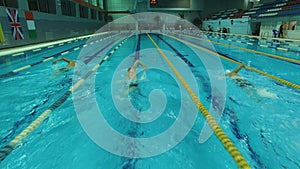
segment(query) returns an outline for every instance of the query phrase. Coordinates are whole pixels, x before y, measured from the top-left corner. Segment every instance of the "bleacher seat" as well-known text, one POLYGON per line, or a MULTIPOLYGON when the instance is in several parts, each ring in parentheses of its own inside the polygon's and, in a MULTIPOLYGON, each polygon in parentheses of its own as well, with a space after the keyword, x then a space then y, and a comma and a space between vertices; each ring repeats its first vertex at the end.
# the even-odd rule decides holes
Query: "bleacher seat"
POLYGON ((243 16, 248 16, 252 18, 270 17, 281 16, 294 15, 298 15, 300 12, 300 0, 278 0, 276 1, 270 2, 262 4, 255 5, 254 7, 245 12, 243 16))
POLYGON ((230 10, 225 10, 219 11, 219 12, 214 14, 214 15, 210 18, 214 20, 223 19, 238 17, 242 17, 240 15, 242 11, 241 9, 228 9, 230 10))

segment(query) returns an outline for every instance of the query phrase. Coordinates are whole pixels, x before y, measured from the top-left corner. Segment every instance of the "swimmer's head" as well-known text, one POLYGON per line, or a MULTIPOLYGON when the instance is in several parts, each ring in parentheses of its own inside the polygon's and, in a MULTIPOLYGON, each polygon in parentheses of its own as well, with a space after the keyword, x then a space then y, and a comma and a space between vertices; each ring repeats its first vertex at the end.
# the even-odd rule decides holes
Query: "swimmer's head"
POLYGON ((128 69, 128 73, 131 69, 131 68, 130 66, 128 69))
POLYGON ((225 74, 229 74, 231 71, 227 69, 225 72, 225 74))

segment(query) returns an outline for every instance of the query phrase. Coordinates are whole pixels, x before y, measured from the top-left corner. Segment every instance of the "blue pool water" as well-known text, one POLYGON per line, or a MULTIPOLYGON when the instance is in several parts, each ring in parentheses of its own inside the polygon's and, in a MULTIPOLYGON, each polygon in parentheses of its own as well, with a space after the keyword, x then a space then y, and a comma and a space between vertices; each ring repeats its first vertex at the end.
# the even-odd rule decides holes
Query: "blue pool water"
MULTIPOLYGON (((203 116, 199 113, 191 130, 182 141, 173 148, 162 154, 147 158, 131 158, 118 156, 103 149, 90 139, 77 118, 76 109, 71 96, 60 106, 52 112, 48 118, 0 163, 0 168, 118 168, 122 169, 169 168, 189 169, 208 168, 237 168, 237 165, 214 134, 205 142, 200 144, 198 140, 201 130, 205 123, 203 116)), ((298 133, 300 126, 299 108, 300 104, 300 91, 287 86, 254 72, 243 69, 238 74, 252 84, 247 87, 240 85, 235 78, 226 78, 226 102, 223 114, 219 124, 245 158, 252 168, 266 168, 270 169, 291 168, 289 169, 300 168, 300 149, 298 133)), ((179 114, 181 99, 189 100, 186 94, 180 95, 180 84, 169 74, 158 69, 150 68, 146 70, 139 68, 138 77, 147 79, 138 83, 138 87, 129 93, 121 93, 119 98, 129 97, 134 107, 140 111, 145 111, 151 107, 148 97, 153 89, 160 89, 165 95, 167 102, 165 109, 155 121, 148 123, 138 123, 130 121, 122 116, 117 110, 112 99, 112 81, 115 73, 118 68, 126 80, 126 69, 119 69, 119 65, 126 60, 130 63, 134 62, 138 45, 140 49, 140 59, 147 65, 163 64, 165 68, 167 66, 146 34, 141 34, 139 38, 135 35, 128 38, 123 45, 110 56, 97 70, 93 88, 85 91, 85 97, 94 94, 98 105, 107 123, 117 131, 128 136, 138 138, 145 138, 157 135, 166 130, 175 122, 179 114), (146 49, 152 49, 149 53, 146 49)), ((73 70, 56 75, 54 68, 50 60, 9 76, 1 78, 0 103, 0 148, 5 146, 43 112, 49 108, 57 100, 72 86, 73 70)), ((154 34, 149 34, 162 50, 166 51, 168 57, 173 61, 177 58, 190 70, 195 78, 198 88, 197 94, 205 106, 209 107, 212 101, 210 80, 203 64, 193 50, 185 44, 168 37, 154 34)), ((214 45, 216 51, 246 64, 250 61, 252 66, 276 76, 300 85, 300 70, 298 65, 248 52, 219 45, 214 45)), ((76 60, 78 55, 90 57, 110 42, 114 42, 100 53, 109 53, 127 35, 117 35, 114 37, 91 45, 85 49, 70 52, 62 57, 76 60)), ((43 51, 23 61, 16 60, 1 65, 1 74, 34 62, 40 59, 84 43, 80 41, 64 46, 43 51)), ((238 65, 225 60, 221 60, 225 70, 234 70, 238 65)), ((200 45, 205 45, 202 41, 182 36, 181 39, 200 45)), ((201 57, 217 57, 205 51, 201 51, 201 57)), ((91 110, 92 100, 85 100, 86 110, 91 110)), ((286 56, 273 50, 263 52, 286 56)), ((135 152, 134 145, 128 145, 128 151, 135 152)), ((252 48, 239 43, 234 45, 243 47, 252 48)), ((110 140, 107 136, 103 134, 103 139, 110 140)), ((210 39, 216 41, 229 42, 217 39, 210 39)), ((294 56, 300 53, 288 53, 294 56)), ((194 105, 188 105, 192 111, 194 105)), ((88 63, 94 64, 94 60, 88 63)))

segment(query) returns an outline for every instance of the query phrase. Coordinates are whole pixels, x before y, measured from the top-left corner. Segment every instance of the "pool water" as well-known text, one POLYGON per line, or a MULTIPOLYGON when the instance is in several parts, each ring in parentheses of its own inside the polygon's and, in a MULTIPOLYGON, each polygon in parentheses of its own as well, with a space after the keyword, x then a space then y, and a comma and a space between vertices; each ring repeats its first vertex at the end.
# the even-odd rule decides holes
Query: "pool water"
MULTIPOLYGON (((123 169, 170 168, 188 169, 205 168, 237 168, 237 165, 218 139, 213 135, 205 142, 200 144, 198 139, 205 121, 201 114, 199 113, 191 130, 183 140, 173 148, 162 154, 147 158, 134 158, 122 157, 111 153, 101 148, 89 138, 78 120, 72 97, 69 97, 62 105, 52 112, 48 118, 0 163, 0 168, 119 168, 123 169)), ((243 69, 238 73, 252 85, 243 87, 235 78, 226 78, 226 102, 222 118, 219 124, 245 158, 252 168, 268 168, 272 169, 281 168, 300 168, 300 149, 298 133, 300 126, 299 108, 300 104, 300 91, 287 86, 254 72, 243 69)), ((138 111, 144 111, 151 107, 148 97, 153 89, 160 89, 165 95, 167 102, 166 107, 159 118, 152 122, 147 124, 132 122, 122 116, 117 110, 112 99, 111 84, 114 74, 120 63, 127 59, 132 64, 135 59, 137 45, 140 45, 140 60, 149 65, 154 63, 166 65, 146 34, 141 34, 138 41, 137 35, 133 35, 98 68, 95 80, 94 89, 86 91, 86 95, 95 94, 98 105, 107 121, 115 130, 130 137, 143 138, 154 136, 166 130, 175 122, 179 112, 181 99, 189 99, 186 94, 181 96, 179 90, 180 84, 169 74, 158 69, 150 68, 146 70, 139 68, 138 78, 146 76, 146 80, 140 82, 136 88, 128 94, 132 104, 138 111), (151 48, 153 52, 142 52, 151 48)), ((73 71, 65 72, 57 75, 50 62, 45 62, 8 77, 1 78, 0 103, 0 122, 1 126, 0 135, 0 147, 3 147, 16 136, 69 89, 72 84, 73 71)), ((192 73, 195 78, 198 88, 197 94, 205 106, 209 107, 212 101, 210 80, 203 64, 195 52, 185 44, 163 35, 149 34, 163 51, 169 52, 168 57, 178 57, 192 73), (182 60, 179 55, 184 57, 187 61, 182 60)), ((300 84, 300 70, 298 65, 248 52, 219 45, 214 45, 216 51, 247 64, 251 60, 251 66, 294 83, 300 84)), ((101 53, 109 53, 126 35, 118 36, 89 46, 84 55, 92 56, 110 41, 115 41, 101 53)), ((12 64, 1 65, 1 74, 33 62, 38 58, 46 57, 50 54, 46 50, 38 56, 34 56, 25 62, 16 61, 12 64)), ((234 70, 238 65, 225 60, 221 60, 225 70, 234 70)), ((80 50, 67 53, 64 57, 74 60, 80 55, 80 50)), ((201 41, 186 37, 180 39, 202 45, 201 41)), ((216 57, 202 50, 202 56, 216 57)), ((66 49, 78 44, 70 44, 62 47, 66 49)), ((86 100, 86 109, 89 109, 90 100, 86 100)), ((267 53, 279 54, 271 50, 267 53)), ((191 109, 195 109, 194 105, 189 105, 191 109)), ((110 139, 103 135, 103 139, 110 139)), ((122 73, 126 75, 126 69, 122 73)))

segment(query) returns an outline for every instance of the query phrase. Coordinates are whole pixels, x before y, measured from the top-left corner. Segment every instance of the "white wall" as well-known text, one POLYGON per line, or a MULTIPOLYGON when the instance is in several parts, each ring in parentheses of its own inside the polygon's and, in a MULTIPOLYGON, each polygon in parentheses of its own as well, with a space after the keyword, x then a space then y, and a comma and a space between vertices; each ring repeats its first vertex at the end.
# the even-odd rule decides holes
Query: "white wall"
MULTIPOLYGON (((168 13, 179 17, 179 13, 183 13, 184 15, 184 19, 186 19, 191 22, 197 17, 201 18, 201 11, 204 10, 204 0, 191 0, 191 8, 185 9, 150 9, 149 4, 149 0, 136 0, 136 9, 134 8, 135 6, 135 0, 130 0, 126 1, 122 0, 111 0, 113 1, 108 1, 108 11, 125 11, 127 10, 139 12, 159 12, 168 13)), ((110 15, 114 18, 112 19, 117 19, 121 17, 128 15, 126 14, 112 14, 110 15)))
MULTIPOLYGON (((263 37, 273 37, 273 29, 278 30, 279 30, 279 28, 282 23, 282 21, 280 20, 268 20, 270 21, 266 21, 262 22, 260 32, 260 36, 263 37)), ((300 39, 300 26, 296 27, 296 29, 294 30, 288 30, 288 26, 287 26, 285 30, 284 31, 284 37, 290 39, 300 39)), ((300 23, 300 18, 299 20, 295 20, 293 19, 290 21, 297 21, 298 26, 300 23)), ((284 20, 284 22, 288 22, 286 23, 289 24, 289 21, 284 20)))
POLYGON ((246 3, 246 5, 244 0, 229 0, 231 1, 225 0, 205 0, 204 3, 204 7, 203 16, 204 18, 214 14, 220 11, 228 9, 246 9, 248 3, 246 3))
POLYGON ((232 19, 214 20, 205 21, 204 20, 202 29, 204 30, 208 30, 208 25, 210 25, 213 29, 213 31, 217 32, 219 28, 224 28, 222 27, 228 28, 230 29, 230 33, 237 34, 251 34, 252 31, 251 30, 249 19, 250 18, 238 18, 236 19, 232 19), (233 20, 233 24, 231 24, 231 20, 233 20), (219 23, 220 21, 220 25, 219 23))
MULTIPOLYGON (((131 11, 135 10, 135 4, 136 0, 108 0, 107 3, 107 11, 131 11)), ((108 14, 112 16, 114 20, 127 15, 129 14, 108 14)))

